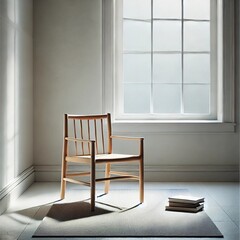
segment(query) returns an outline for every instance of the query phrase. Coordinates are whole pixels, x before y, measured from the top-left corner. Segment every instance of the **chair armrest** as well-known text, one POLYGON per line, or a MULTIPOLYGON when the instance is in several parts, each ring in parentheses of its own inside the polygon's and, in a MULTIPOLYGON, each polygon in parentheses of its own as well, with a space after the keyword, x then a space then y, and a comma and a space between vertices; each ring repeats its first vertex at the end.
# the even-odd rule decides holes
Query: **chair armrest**
POLYGON ((143 153, 144 149, 143 148, 144 142, 144 138, 142 137, 136 137, 120 136, 110 136, 111 139, 116 138, 114 139, 128 140, 133 141, 131 140, 135 141, 139 141, 139 156, 142 156, 143 158, 143 153))
POLYGON ((144 138, 142 137, 136 137, 122 136, 110 136, 110 138, 112 138, 113 140, 113 138, 125 140, 144 140, 144 138))
POLYGON ((95 140, 91 140, 83 139, 75 138, 65 137, 65 140, 70 141, 78 142, 82 142, 85 143, 83 142, 88 143, 95 142, 95 140))

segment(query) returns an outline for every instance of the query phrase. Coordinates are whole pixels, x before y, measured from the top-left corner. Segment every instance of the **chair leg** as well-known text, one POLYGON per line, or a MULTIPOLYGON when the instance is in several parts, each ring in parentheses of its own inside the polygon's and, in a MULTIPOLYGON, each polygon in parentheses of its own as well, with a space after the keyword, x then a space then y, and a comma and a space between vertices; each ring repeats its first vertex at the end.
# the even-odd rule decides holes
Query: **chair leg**
POLYGON ((60 195, 60 199, 64 199, 65 198, 66 182, 64 179, 66 176, 66 171, 67 167, 66 162, 64 159, 62 165, 61 180, 61 186, 60 195))
POLYGON ((65 197, 66 181, 62 180, 61 181, 61 186, 60 199, 64 199, 65 197))
POLYGON ((143 203, 144 201, 144 169, 143 158, 142 158, 139 163, 139 186, 140 190, 139 188, 140 192, 140 203, 143 203))
MULTIPOLYGON (((111 167, 110 163, 106 163, 105 172, 105 176, 106 178, 110 177, 110 171, 111 167)), ((105 182, 105 194, 107 194, 109 192, 110 180, 106 181, 105 182)))
POLYGON ((96 169, 95 162, 95 151, 94 144, 92 141, 92 145, 91 150, 92 150, 91 157, 91 181, 90 179, 91 183, 90 182, 91 186, 91 211, 94 211, 95 209, 95 187, 96 183, 95 178, 95 173, 96 169))
POLYGON ((94 211, 95 209, 95 183, 96 185, 95 178, 95 164, 92 164, 91 169, 91 211, 94 211))

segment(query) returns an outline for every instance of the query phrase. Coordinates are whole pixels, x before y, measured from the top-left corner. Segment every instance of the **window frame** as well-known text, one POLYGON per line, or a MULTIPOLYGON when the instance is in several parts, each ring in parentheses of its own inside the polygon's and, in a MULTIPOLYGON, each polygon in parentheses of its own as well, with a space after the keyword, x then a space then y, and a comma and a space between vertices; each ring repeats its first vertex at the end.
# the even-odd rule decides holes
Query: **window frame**
POLYGON ((234 131, 235 127, 235 118, 234 85, 235 85, 234 78, 234 5, 234 1, 223 0, 217 5, 221 13, 222 11, 222 16, 218 16, 218 21, 222 21, 222 30, 221 34, 223 35, 222 41, 218 39, 218 44, 222 44, 223 51, 218 51, 218 64, 222 65, 223 69, 218 69, 218 78, 222 76, 217 87, 218 91, 216 99, 218 108, 217 113, 217 118, 205 120, 203 119, 187 119, 189 120, 178 118, 174 119, 164 118, 159 119, 159 118, 136 119, 134 115, 132 118, 121 118, 116 114, 115 107, 116 103, 115 99, 117 82, 116 79, 119 75, 116 65, 119 64, 115 54, 116 43, 115 39, 119 37, 116 32, 115 19, 117 14, 114 10, 118 0, 114 1, 110 0, 102 0, 103 32, 103 37, 102 41, 103 45, 103 74, 102 78, 103 82, 103 112, 112 112, 113 123, 159 123, 167 124, 178 123, 190 124, 193 123, 203 124, 210 123, 210 127, 214 122, 220 127, 219 123, 232 123, 230 124, 222 124, 221 126, 226 126, 226 131, 234 131))

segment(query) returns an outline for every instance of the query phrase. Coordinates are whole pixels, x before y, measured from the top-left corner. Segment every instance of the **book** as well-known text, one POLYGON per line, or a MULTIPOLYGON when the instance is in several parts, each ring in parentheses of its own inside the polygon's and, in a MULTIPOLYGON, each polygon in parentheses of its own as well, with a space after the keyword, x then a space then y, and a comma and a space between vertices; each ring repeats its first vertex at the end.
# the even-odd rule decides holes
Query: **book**
POLYGON ((182 195, 178 195, 180 196, 170 197, 169 198, 169 202, 181 203, 192 204, 197 204, 202 203, 204 202, 204 198, 192 196, 182 195))
POLYGON ((172 207, 187 207, 194 208, 199 206, 201 204, 197 203, 188 203, 174 202, 169 201, 169 206, 172 207))
POLYGON ((204 208, 203 204, 199 204, 199 206, 195 207, 182 207, 166 206, 166 208, 164 208, 168 211, 174 211, 189 212, 196 213, 203 210, 203 206, 204 208))

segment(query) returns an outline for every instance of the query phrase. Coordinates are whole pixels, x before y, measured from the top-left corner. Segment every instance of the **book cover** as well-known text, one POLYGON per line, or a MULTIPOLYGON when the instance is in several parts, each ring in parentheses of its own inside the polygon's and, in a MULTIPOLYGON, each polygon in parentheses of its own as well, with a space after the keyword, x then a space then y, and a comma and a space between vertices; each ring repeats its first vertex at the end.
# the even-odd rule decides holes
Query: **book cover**
POLYGON ((188 207, 180 207, 166 206, 165 210, 166 209, 168 211, 177 211, 186 212, 190 212, 195 213, 203 210, 203 204, 202 204, 197 207, 190 208, 188 207))
POLYGON ((173 202, 184 203, 196 204, 204 202, 204 198, 203 197, 199 197, 184 195, 178 195, 180 196, 170 197, 169 198, 169 202, 173 202))
POLYGON ((194 208, 199 206, 201 204, 197 203, 189 203, 175 202, 169 201, 169 206, 172 207, 183 207, 194 208))

